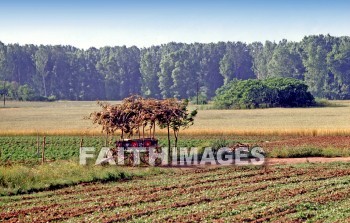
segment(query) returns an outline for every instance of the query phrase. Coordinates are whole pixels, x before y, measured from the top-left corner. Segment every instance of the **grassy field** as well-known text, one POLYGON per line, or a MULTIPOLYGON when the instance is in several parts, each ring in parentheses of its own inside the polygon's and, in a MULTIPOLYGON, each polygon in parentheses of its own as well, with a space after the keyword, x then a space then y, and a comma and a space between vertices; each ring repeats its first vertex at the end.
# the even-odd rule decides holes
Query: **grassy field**
POLYGON ((9 167, 0 166, 0 204, 1 202, 1 197, 8 195, 24 194, 47 190, 52 190, 82 183, 97 182, 107 182, 131 179, 138 177, 142 177, 162 173, 164 170, 155 167, 143 168, 103 166, 82 166, 76 161, 58 161, 56 162, 46 163, 42 165, 29 166, 17 165, 7 166, 9 167))
MULTIPOLYGON (((226 133, 226 134, 247 135, 264 135, 268 134, 272 135, 283 134, 306 135, 350 135, 350 101, 334 101, 339 106, 331 107, 297 108, 278 108, 246 110, 200 110, 195 121, 195 125, 185 132, 196 135, 226 133)), ((99 109, 95 102, 73 102, 69 101, 47 102, 13 102, 9 101, 6 108, 0 108, 0 134, 24 134, 40 132, 44 132, 69 135, 74 134, 78 134, 99 133, 99 128, 92 125, 90 121, 82 119, 91 112, 99 109)), ((194 105, 189 107, 193 109, 194 105)))
MULTIPOLYGON (((211 110, 206 106, 199 106, 199 113, 195 121, 195 125, 180 133, 179 147, 206 147, 215 145, 215 140, 223 139, 227 141, 225 145, 234 144, 238 142, 259 145, 266 149, 270 157, 296 157, 319 156, 333 157, 338 156, 348 156, 350 152, 350 120, 348 116, 350 112, 350 101, 334 101, 337 106, 329 107, 303 108, 280 108, 245 110, 211 110), (318 136, 318 138, 306 138, 309 136, 318 136)), ((46 102, 17 102, 9 101, 6 108, 0 108, 0 163, 17 162, 35 163, 40 162, 42 137, 39 137, 39 150, 37 142, 37 135, 47 135, 46 142, 45 156, 47 160, 78 159, 81 138, 84 140, 84 146, 94 147, 98 149, 105 145, 105 137, 100 134, 100 127, 92 125, 91 121, 82 119, 91 112, 99 109, 95 102, 74 102, 68 101, 46 102)), ((165 132, 158 130, 157 134, 161 146, 166 146, 165 132)), ((108 146, 114 146, 114 141, 118 136, 110 137, 108 146)), ((189 109, 194 109, 193 104, 189 109)))
MULTIPOLYGON (((96 147, 97 151, 106 144, 105 136, 100 133, 100 129, 82 118, 91 112, 99 109, 95 102, 77 102, 60 101, 56 102, 8 102, 6 108, 0 108, 0 222, 40 222, 59 221, 80 222, 113 222, 117 221, 146 222, 201 222, 268 222, 272 221, 285 222, 343 222, 350 221, 349 197, 350 163, 336 163, 320 164, 312 163, 293 165, 272 165, 256 167, 249 166, 243 167, 232 166, 226 167, 176 169, 82 166, 78 164, 79 148, 83 138, 83 146, 96 147), (47 162, 40 166, 43 135, 46 135, 45 157, 47 162)), ((179 147, 213 147, 243 143, 261 146, 267 153, 268 157, 299 157, 322 156, 327 157, 350 156, 350 101, 336 101, 332 107, 296 108, 281 108, 246 110, 212 110, 207 106, 199 106, 200 110, 194 126, 180 134, 179 147)), ((160 146, 166 146, 166 137, 164 132, 157 130, 160 146)), ((114 135, 107 142, 112 147, 118 136, 114 135)))
POLYGON ((124 182, 102 183, 89 183, 61 189, 41 192, 27 195, 0 197, 0 221, 17 222, 49 222, 53 221, 86 222, 200 222, 306 222, 346 222, 350 220, 350 187, 350 164, 331 163, 333 164, 311 164, 279 166, 270 167, 267 172, 257 167, 228 167, 213 169, 189 170, 166 172, 160 173, 155 176, 147 176, 142 178, 124 182))

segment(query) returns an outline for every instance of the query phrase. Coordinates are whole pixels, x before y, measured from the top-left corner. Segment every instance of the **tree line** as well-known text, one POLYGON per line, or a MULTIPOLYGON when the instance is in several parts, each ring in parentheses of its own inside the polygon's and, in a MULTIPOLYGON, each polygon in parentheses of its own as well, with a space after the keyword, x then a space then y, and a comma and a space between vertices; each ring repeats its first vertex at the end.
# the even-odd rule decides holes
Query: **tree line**
POLYGON ((210 99, 215 95, 218 88, 234 79, 242 80, 251 79, 262 79, 278 77, 289 77, 298 79, 305 82, 313 96, 331 99, 350 99, 350 36, 336 37, 328 35, 305 36, 300 42, 294 42, 283 40, 277 43, 269 41, 248 44, 241 42, 195 43, 191 44, 177 43, 170 43, 146 48, 130 47, 123 46, 81 49, 70 46, 53 45, 26 45, 10 44, 6 45, 0 42, 0 92, 4 81, 8 93, 15 99, 28 100, 32 99, 37 100, 48 98, 55 99, 80 100, 119 100, 134 94, 142 95, 147 98, 192 98, 198 96, 204 100, 210 99))

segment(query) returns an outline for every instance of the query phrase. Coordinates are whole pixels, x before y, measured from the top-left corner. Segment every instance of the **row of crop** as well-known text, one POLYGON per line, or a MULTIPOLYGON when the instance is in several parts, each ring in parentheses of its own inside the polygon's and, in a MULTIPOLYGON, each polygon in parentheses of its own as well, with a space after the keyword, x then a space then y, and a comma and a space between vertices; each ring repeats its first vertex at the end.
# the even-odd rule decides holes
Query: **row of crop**
POLYGON ((17 204, 13 207, 11 202, 4 206, 7 214, 16 213, 23 209, 33 211, 27 212, 28 218, 48 220, 61 220, 75 217, 70 221, 108 221, 123 220, 140 222, 153 221, 163 222, 168 221, 211 221, 218 218, 224 221, 252 221, 256 219, 285 217, 291 220, 300 220, 303 215, 307 213, 309 207, 316 209, 311 217, 319 217, 317 210, 326 210, 328 206, 337 206, 333 203, 343 204, 343 209, 338 210, 344 211, 344 199, 349 199, 349 164, 308 164, 295 167, 272 167, 270 173, 265 174, 258 168, 223 168, 215 170, 193 171, 182 173, 172 173, 124 183, 99 184, 75 187, 52 192, 46 192, 42 196, 39 194, 26 196, 25 200, 20 203, 12 199, 17 204))
MULTIPOLYGON (((249 143, 251 146, 256 145, 263 148, 269 157, 285 158, 290 157, 309 157, 320 156, 325 157, 350 156, 350 148, 337 147, 332 145, 324 147, 324 145, 307 144, 307 141, 300 146, 296 146, 280 145, 270 146, 269 142, 265 142, 261 137, 246 137, 228 138, 226 135, 214 138, 192 137, 182 137, 177 146, 190 148, 195 147, 199 148, 200 154, 205 147, 211 147, 215 149, 228 146, 233 146, 239 143, 249 143)), ((115 146, 116 137, 106 139, 106 137, 100 136, 47 136, 45 139, 45 151, 44 155, 46 160, 59 160, 78 159, 79 156, 80 146, 89 147, 96 147, 95 154, 96 156, 102 147, 106 146, 111 147, 115 146)), ((41 160, 44 141, 44 136, 8 136, 6 137, 0 137, 0 163, 15 162, 32 162, 37 163, 41 160)), ((159 146, 163 147, 167 147, 167 141, 164 136, 159 139, 159 146)), ((273 140, 279 140, 274 137, 273 140)))
MULTIPOLYGON (((348 191, 347 185, 350 179, 348 173, 344 172, 342 176, 339 172, 330 169, 316 168, 314 173, 307 171, 313 171, 312 169, 293 176, 289 174, 290 168, 276 173, 285 177, 280 178, 274 174, 267 180, 264 176, 259 179, 255 177, 251 177, 250 182, 243 182, 238 179, 225 186, 223 185, 215 185, 211 188, 204 188, 200 181, 197 186, 179 190, 181 193, 165 190, 164 194, 171 194, 166 199, 162 199, 161 192, 159 192, 152 202, 141 202, 137 205, 132 207, 124 206, 115 208, 109 211, 105 211, 103 216, 109 220, 129 220, 137 222, 157 221, 161 222, 168 221, 211 221, 217 218, 224 218, 223 222, 242 221, 250 221, 271 217, 282 217, 299 211, 301 216, 303 211, 306 211, 301 207, 310 199, 315 199, 329 194, 333 191, 338 191, 341 193, 348 191), (318 176, 317 171, 323 171, 324 176, 318 176)), ((331 200, 326 199, 328 203, 322 204, 314 203, 317 208, 330 205, 331 200)), ((170 185, 180 182, 180 178, 174 178, 170 185)), ((294 220, 298 220, 296 216, 291 216, 294 220)), ((102 217, 95 214, 96 219, 102 217)), ((164 184, 168 185, 169 181, 165 181, 164 184)), ((227 173, 229 177, 232 174, 227 173)), ((342 202, 341 198, 338 202, 342 202)))
MULTIPOLYGON (((44 155, 47 160, 56 160, 76 158, 79 156, 79 150, 81 141, 81 137, 55 136, 51 136, 45 137, 45 146, 44 143, 44 137, 26 136, 19 136, 17 137, 0 137, 0 161, 2 162, 13 161, 31 161, 40 160, 42 156, 42 151, 44 148, 44 155)), ((82 141, 92 147, 101 148, 104 144, 104 139, 100 137, 85 137, 82 141)))
MULTIPOLYGON (((232 207, 236 207, 236 210, 239 209, 249 208, 249 206, 244 204, 257 202, 259 198, 263 198, 265 203, 274 201, 278 196, 278 199, 288 198, 292 188, 299 192, 301 188, 310 191, 315 190, 320 187, 323 188, 326 184, 316 184, 312 181, 305 183, 306 181, 302 178, 299 182, 287 183, 289 182, 282 178, 277 180, 273 177, 269 180, 259 180, 253 177, 250 182, 240 182, 238 178, 234 181, 229 181, 224 184, 220 183, 206 186, 200 183, 196 186, 187 188, 181 191, 182 193, 178 194, 173 191, 167 200, 161 200, 161 204, 164 205, 168 204, 171 208, 171 204, 175 201, 187 202, 199 200, 195 198, 206 198, 210 204, 200 202, 196 202, 190 205, 176 209, 169 210, 161 210, 160 212, 168 212, 169 216, 164 216, 163 221, 170 220, 166 218, 173 216, 173 220, 185 221, 198 217, 209 217, 213 210, 218 211, 214 214, 222 213, 232 210, 227 210, 226 205, 233 204, 232 207), (183 218, 179 217, 184 214, 183 218), (301 180, 304 184, 300 184, 301 180)), ((129 212, 129 217, 143 209, 149 210, 156 209, 159 203, 155 202, 156 203, 141 203, 133 208, 131 212, 128 207, 117 208, 118 213, 123 214, 126 218, 129 212)), ((150 218, 155 219, 159 218, 159 211, 155 211, 152 215, 143 215, 139 222, 150 218)), ((298 179, 300 177, 295 175, 294 180, 298 179)), ((336 184, 338 182, 332 182, 330 185, 336 184)), ((121 220, 130 220, 128 219, 118 219, 121 220)), ((291 179, 289 175, 287 179, 291 179)), ((196 219, 197 221, 204 219, 196 219)))
MULTIPOLYGON (((114 147, 115 145, 116 138, 108 138, 100 136, 49 136, 45 137, 45 147, 44 144, 44 136, 8 136, 6 137, 0 137, 0 162, 32 161, 38 161, 42 158, 42 154, 43 147, 45 152, 44 154, 46 160, 58 160, 77 159, 79 156, 80 146, 87 147, 92 147, 96 148, 95 155, 97 155, 102 147, 108 146, 109 147, 114 147)), ((180 147, 197 147, 202 148, 207 146, 211 146, 217 143, 218 140, 214 139, 197 139, 185 138, 178 143, 180 147)), ((167 145, 166 137, 159 138, 159 146, 164 147, 167 145)), ((230 140, 233 144, 234 141, 230 140)))

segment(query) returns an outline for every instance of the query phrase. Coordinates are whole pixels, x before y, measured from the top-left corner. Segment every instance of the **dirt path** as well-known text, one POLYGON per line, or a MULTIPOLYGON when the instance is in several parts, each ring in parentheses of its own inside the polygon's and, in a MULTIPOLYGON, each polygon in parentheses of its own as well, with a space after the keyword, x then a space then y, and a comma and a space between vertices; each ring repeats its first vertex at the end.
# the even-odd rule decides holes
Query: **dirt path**
MULTIPOLYGON (((340 162, 350 162, 350 157, 336 157, 332 158, 322 157, 306 157, 302 158, 268 158, 267 163, 269 165, 284 165, 291 164, 310 163, 319 163, 340 162)), ((191 165, 186 165, 182 164, 175 166, 161 166, 161 168, 172 168, 185 170, 197 168, 201 169, 202 168, 206 169, 207 168, 216 168, 222 165, 214 164, 216 165, 209 164, 205 165, 201 164, 191 165)), ((231 166, 234 164, 224 164, 224 166, 231 166)), ((239 165, 247 165, 245 164, 236 164, 239 165)))
POLYGON ((313 137, 295 137, 283 140, 277 141, 266 142, 261 144, 261 145, 264 149, 268 149, 285 147, 301 147, 305 146, 321 148, 327 148, 331 146, 337 148, 349 148, 350 142, 350 136, 315 136, 313 137))
POLYGON ((338 162, 350 162, 350 157, 337 157, 333 158, 321 157, 307 157, 305 158, 269 158, 268 160, 268 164, 272 165, 279 164, 289 164, 308 163, 319 163, 338 162))

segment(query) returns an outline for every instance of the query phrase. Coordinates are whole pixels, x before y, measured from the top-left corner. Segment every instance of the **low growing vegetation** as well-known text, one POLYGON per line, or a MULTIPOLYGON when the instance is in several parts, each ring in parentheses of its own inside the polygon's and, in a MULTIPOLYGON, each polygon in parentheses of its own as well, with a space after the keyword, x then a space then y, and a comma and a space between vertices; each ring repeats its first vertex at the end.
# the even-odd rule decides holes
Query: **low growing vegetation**
POLYGON ((350 155, 350 149, 342 148, 336 148, 331 146, 323 148, 321 147, 306 147, 308 146, 301 147, 297 147, 287 146, 285 147, 279 148, 275 148, 267 152, 268 156, 268 157, 275 158, 292 158, 313 157, 349 157, 350 155))
POLYGON ((350 167, 348 163, 333 163, 329 164, 313 164, 272 166, 267 169, 255 167, 227 167, 214 169, 210 168, 200 170, 196 169, 160 174, 124 182, 116 182, 87 184, 21 196, 5 196, 0 199, 0 221, 16 222, 25 220, 33 222, 41 221, 46 222, 58 221, 81 222, 205 222, 268 222, 273 221, 294 222, 303 222, 307 219, 311 222, 347 222, 350 217, 349 207, 350 203, 350 167))
MULTIPOLYGON (((256 145, 262 147, 267 153, 268 157, 307 157, 311 156, 330 157, 343 157, 350 156, 350 137, 345 135, 334 136, 309 136, 287 135, 257 135, 253 136, 249 135, 197 135, 193 134, 191 135, 183 135, 181 139, 178 143, 178 147, 188 147, 186 148, 196 147, 200 149, 207 147, 211 147, 215 150, 227 146, 231 147, 239 143, 248 144, 252 146, 256 145)), ((37 142, 37 136, 8 136, 6 137, 0 137, 0 165, 24 164, 29 165, 40 164, 42 159, 42 145, 43 137, 39 136, 39 149, 37 142)), ((74 160, 78 162, 80 144, 83 138, 83 146, 96 148, 95 156, 97 156, 101 148, 106 145, 106 136, 46 136, 45 160, 49 161, 62 160, 74 160)), ((159 146, 166 147, 168 143, 166 135, 158 136, 159 146)), ((118 136, 108 137, 107 146, 114 147, 118 136)), ((174 139, 171 139, 171 145, 175 144, 174 139)))
POLYGON ((165 170, 154 168, 150 168, 136 169, 121 167, 118 168, 114 166, 105 167, 99 166, 83 166, 78 164, 80 163, 73 161, 59 161, 51 163, 47 163, 43 165, 31 166, 26 166, 17 164, 12 166, 0 166, 0 196, 28 193, 46 190, 51 190, 83 183, 96 182, 103 182, 123 180, 155 174, 165 170))

